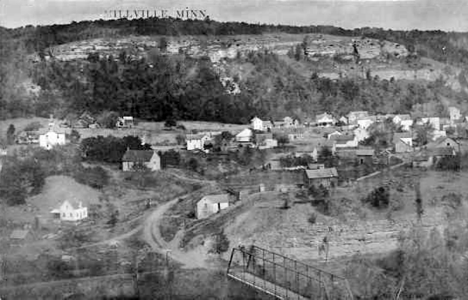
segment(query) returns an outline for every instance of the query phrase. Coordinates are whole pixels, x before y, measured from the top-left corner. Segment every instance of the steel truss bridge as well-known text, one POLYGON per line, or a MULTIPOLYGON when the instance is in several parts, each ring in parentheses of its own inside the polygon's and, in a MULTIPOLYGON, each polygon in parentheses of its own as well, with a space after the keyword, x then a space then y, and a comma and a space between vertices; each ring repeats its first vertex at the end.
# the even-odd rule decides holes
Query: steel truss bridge
POLYGON ((272 296, 278 299, 291 299, 304 300, 308 299, 319 300, 352 300, 354 299, 347 279, 343 277, 300 262, 277 253, 253 245, 247 249, 244 247, 233 248, 231 254, 229 264, 227 270, 227 276, 232 279, 240 282, 272 296))

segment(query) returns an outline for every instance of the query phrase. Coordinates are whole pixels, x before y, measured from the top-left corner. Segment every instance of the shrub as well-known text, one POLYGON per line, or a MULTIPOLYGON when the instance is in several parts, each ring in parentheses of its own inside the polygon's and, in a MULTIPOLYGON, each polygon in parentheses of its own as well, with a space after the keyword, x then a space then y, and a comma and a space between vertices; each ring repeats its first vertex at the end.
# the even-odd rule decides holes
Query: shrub
POLYGON ((36 121, 34 122, 28 123, 23 130, 26 131, 36 131, 43 127, 42 126, 40 122, 36 121))
POLYGON ((74 173, 73 176, 76 181, 80 183, 85 184, 94 188, 98 188, 98 189, 102 188, 108 184, 109 180, 109 176, 106 170, 99 166, 89 168, 81 168, 74 173))
POLYGON ((211 251, 213 253, 221 254, 229 250, 230 242, 223 230, 221 230, 215 237, 215 242, 211 251))
POLYGON ((312 224, 312 225, 316 224, 317 218, 317 214, 315 213, 313 213, 309 216, 308 221, 308 222, 312 224))
POLYGON ((374 189, 367 197, 362 200, 362 202, 369 204, 374 207, 379 209, 386 208, 388 207, 390 200, 390 195, 388 189, 385 187, 379 187, 375 189, 374 189))

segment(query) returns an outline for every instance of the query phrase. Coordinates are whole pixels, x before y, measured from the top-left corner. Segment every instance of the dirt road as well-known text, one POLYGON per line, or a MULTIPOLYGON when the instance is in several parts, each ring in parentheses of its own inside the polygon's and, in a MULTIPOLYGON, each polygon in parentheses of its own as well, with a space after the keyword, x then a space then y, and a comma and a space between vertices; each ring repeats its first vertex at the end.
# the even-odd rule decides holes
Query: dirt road
POLYGON ((179 248, 180 240, 183 235, 183 230, 179 231, 171 242, 166 242, 163 238, 160 231, 160 223, 163 218, 164 213, 168 210, 175 204, 176 204, 179 198, 176 198, 156 208, 146 220, 143 226, 143 238, 151 247, 155 251, 166 256, 166 253, 172 259, 182 264, 184 268, 194 269, 195 268, 207 268, 211 267, 205 262, 205 256, 201 249, 196 249, 189 251, 184 251, 179 248))

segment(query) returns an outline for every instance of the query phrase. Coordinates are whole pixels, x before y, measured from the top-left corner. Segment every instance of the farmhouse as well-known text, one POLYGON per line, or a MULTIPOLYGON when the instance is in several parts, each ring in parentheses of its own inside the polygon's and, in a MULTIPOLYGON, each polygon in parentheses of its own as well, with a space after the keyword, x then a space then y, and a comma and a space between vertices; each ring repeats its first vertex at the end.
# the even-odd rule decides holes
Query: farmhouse
POLYGON ((48 150, 52 149, 52 147, 59 145, 65 145, 66 141, 66 136, 64 132, 59 132, 56 130, 52 129, 52 126, 50 126, 49 130, 39 135, 39 146, 48 150))
POLYGON ((327 127, 328 126, 333 126, 336 122, 332 115, 327 113, 323 113, 316 116, 316 122, 317 126, 327 127))
POLYGON ((395 152, 397 153, 412 152, 413 150, 413 141, 411 133, 395 133, 393 138, 393 142, 395 147, 395 152))
POLYGON ((197 150, 204 150, 204 146, 205 144, 209 139, 208 135, 202 134, 190 134, 186 136, 186 146, 188 151, 197 150))
POLYGON ((415 157, 413 159, 412 166, 415 167, 423 167, 427 168, 431 167, 436 164, 439 159, 446 157, 452 157, 456 155, 456 153, 454 149, 450 147, 442 147, 440 148, 426 149, 421 152, 415 157))
POLYGON ((132 116, 124 116, 121 118, 119 118, 116 124, 116 127, 119 128, 132 128, 134 125, 134 120, 132 116))
POLYGON ((357 120, 359 119, 363 119, 369 116, 367 111, 351 111, 347 116, 348 120, 348 124, 357 124, 357 120))
POLYGON ((423 124, 427 124, 431 125, 433 129, 438 130, 440 130, 441 122, 440 118, 438 117, 423 117, 425 118, 421 118, 420 122, 417 122, 422 125, 423 124))
POLYGON ((459 144, 454 140, 448 137, 441 137, 431 142, 424 146, 427 149, 443 148, 448 147, 452 148, 456 151, 460 150, 459 149, 459 144))
POLYGON ((264 130, 263 127, 263 122, 260 118, 256 117, 254 117, 251 121, 251 125, 254 130, 262 131, 264 130))
POLYGON ((396 115, 392 120, 394 124, 401 126, 403 131, 410 131, 412 124, 413 126, 413 121, 410 115, 406 114, 401 114, 403 115, 396 115))
POLYGON ((356 155, 360 165, 365 163, 368 164, 372 164, 375 156, 375 152, 374 149, 357 149, 356 151, 356 155))
POLYGON ((79 221, 84 219, 88 217, 88 210, 86 206, 83 206, 82 202, 72 204, 69 200, 65 200, 59 209, 55 209, 50 212, 55 215, 59 215, 61 221, 79 221))
POLYGON ((331 140, 335 141, 336 143, 336 148, 353 148, 358 147, 358 141, 355 135, 354 134, 351 134, 347 135, 340 135, 332 136, 331 140))
POLYGON ((365 129, 361 127, 354 129, 353 134, 355 135, 358 142, 364 141, 366 139, 370 137, 370 136, 369 132, 365 129))
POLYGON ((338 174, 336 168, 319 168, 317 169, 309 170, 305 170, 306 178, 306 183, 309 187, 311 186, 318 187, 321 185, 327 188, 333 187, 337 185, 338 181, 338 174))
POLYGON ((156 171, 161 169, 161 162, 160 158, 158 154, 152 150, 130 150, 128 149, 124 155, 122 159, 122 171, 128 171, 137 170, 138 168, 145 167, 152 171, 156 171))
POLYGON ((222 210, 229 207, 229 194, 220 194, 216 195, 208 195, 203 197, 197 204, 197 218, 202 219, 206 218, 213 214, 217 213, 222 210))
POLYGON ((251 129, 247 128, 241 131, 241 132, 237 134, 235 138, 237 142, 243 143, 247 143, 252 141, 253 137, 253 133, 251 129))
POLYGON ((448 110, 449 110, 450 120, 452 124, 456 121, 460 120, 462 117, 460 109, 459 109, 456 107, 449 107, 448 110))
POLYGON ((372 124, 376 122, 376 117, 374 116, 367 116, 369 117, 361 118, 357 119, 357 125, 361 128, 365 129, 369 128, 372 124))

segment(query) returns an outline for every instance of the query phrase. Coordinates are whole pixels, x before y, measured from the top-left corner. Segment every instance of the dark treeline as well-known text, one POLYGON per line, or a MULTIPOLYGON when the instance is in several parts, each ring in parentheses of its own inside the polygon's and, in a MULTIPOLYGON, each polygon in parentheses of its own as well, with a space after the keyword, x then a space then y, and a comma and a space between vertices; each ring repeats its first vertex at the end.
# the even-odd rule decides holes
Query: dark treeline
MULTIPOLYGON (((32 72, 32 79, 43 89, 32 105, 22 106, 17 104, 11 108, 18 114, 25 109, 36 115, 47 117, 50 112, 62 117, 70 113, 81 113, 85 111, 98 115, 111 111, 147 120, 162 121, 169 119, 215 121, 230 123, 246 123, 255 115, 265 118, 275 118, 290 115, 301 118, 325 111, 341 115, 353 110, 367 110, 377 113, 407 113, 415 110, 417 106, 427 103, 440 103, 441 96, 461 101, 464 96, 444 86, 444 82, 423 83, 391 80, 381 80, 377 78, 346 78, 337 81, 316 76, 309 79, 298 74, 285 62, 275 54, 267 52, 250 52, 245 55, 227 62, 234 65, 251 64, 253 68, 247 77, 241 78, 235 76, 233 80, 239 85, 241 93, 236 95, 227 94, 209 60, 205 58, 191 58, 184 55, 169 56, 150 51, 148 58, 131 61, 123 51, 117 60, 112 57, 104 58, 91 54, 87 61, 63 62, 55 61, 37 63, 32 72)), ((443 113, 443 106, 433 113, 443 113)))

